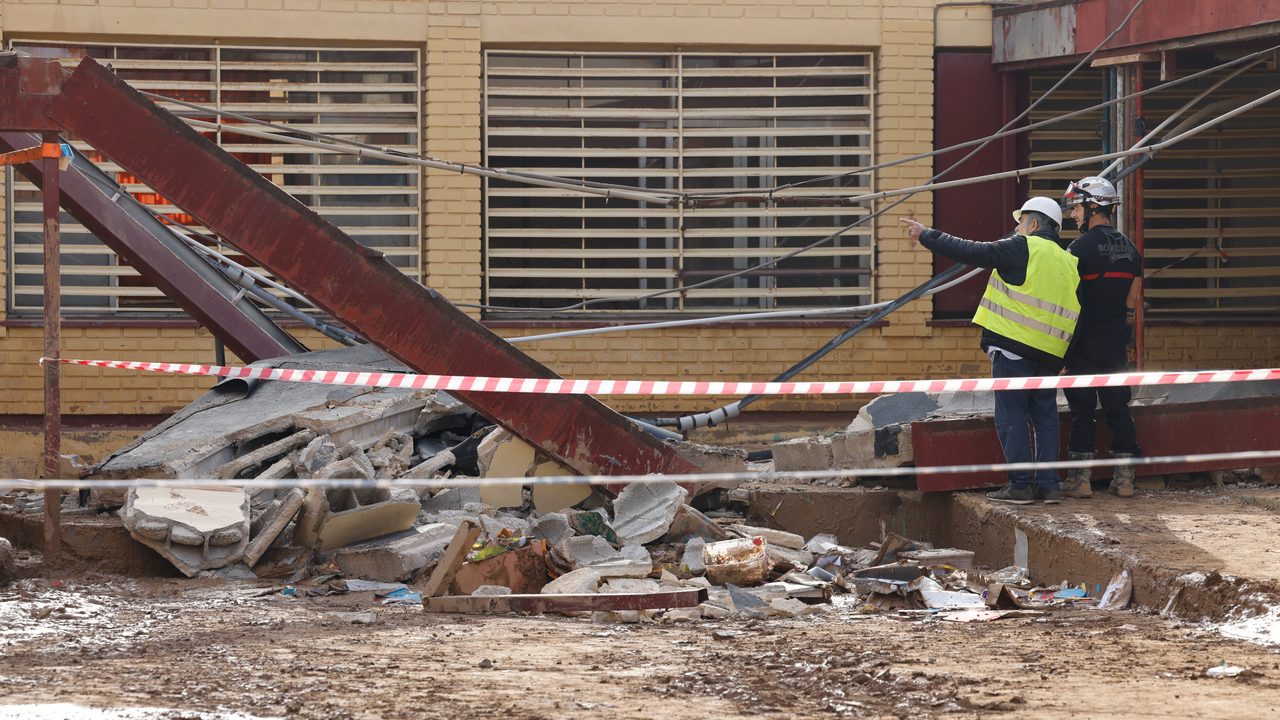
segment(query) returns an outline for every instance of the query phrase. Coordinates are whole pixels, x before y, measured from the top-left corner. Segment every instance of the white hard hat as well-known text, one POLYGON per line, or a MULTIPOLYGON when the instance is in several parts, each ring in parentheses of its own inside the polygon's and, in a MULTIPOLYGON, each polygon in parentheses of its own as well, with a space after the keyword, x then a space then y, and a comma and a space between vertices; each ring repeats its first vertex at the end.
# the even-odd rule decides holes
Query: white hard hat
POLYGON ((1015 221, 1020 221, 1024 211, 1034 211, 1043 214, 1052 220, 1056 225, 1056 227, 1061 227, 1063 220, 1062 210, 1058 202, 1050 198, 1044 197, 1032 197, 1026 201, 1020 209, 1013 212, 1012 214, 1015 221))
POLYGON ((1108 206, 1118 204, 1121 200, 1114 185, 1108 180, 1099 176, 1089 176, 1070 184, 1063 198, 1063 203, 1070 207, 1087 202, 1091 202, 1101 206, 1108 206))

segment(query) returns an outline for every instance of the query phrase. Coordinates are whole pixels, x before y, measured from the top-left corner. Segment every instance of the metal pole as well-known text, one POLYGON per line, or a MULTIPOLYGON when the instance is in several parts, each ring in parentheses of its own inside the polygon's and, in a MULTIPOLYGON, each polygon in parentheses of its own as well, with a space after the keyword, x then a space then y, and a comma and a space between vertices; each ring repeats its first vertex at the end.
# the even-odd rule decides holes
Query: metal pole
MULTIPOLYGON (((45 393, 43 478, 54 479, 59 477, 61 448, 60 363, 60 279, 59 171, 60 147, 57 133, 47 132, 43 135, 42 156, 43 169, 44 259, 44 290, 43 307, 45 348, 44 356, 49 359, 45 365, 45 393)), ((44 534, 46 563, 56 563, 59 559, 61 547, 61 533, 60 520, 61 492, 57 490, 45 490, 44 534)))

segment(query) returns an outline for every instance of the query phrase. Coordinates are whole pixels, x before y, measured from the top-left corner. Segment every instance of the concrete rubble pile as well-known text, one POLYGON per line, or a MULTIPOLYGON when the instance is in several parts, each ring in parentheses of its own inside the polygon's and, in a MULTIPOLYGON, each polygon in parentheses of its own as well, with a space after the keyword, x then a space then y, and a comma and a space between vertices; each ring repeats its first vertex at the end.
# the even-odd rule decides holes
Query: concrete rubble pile
MULTIPOLYGON (((544 483, 533 478, 579 475, 443 392, 232 380, 219 385, 151 431, 84 472, 86 479, 218 479, 219 485, 97 489, 81 495, 82 512, 115 513, 134 540, 153 549, 185 575, 279 578, 296 583, 336 573, 370 582, 397 583, 426 579, 449 546, 459 525, 468 520, 481 529, 480 552, 451 580, 451 587, 466 594, 486 585, 537 593, 554 578, 592 565, 599 578, 592 591, 612 581, 649 575, 653 565, 645 546, 678 532, 681 540, 701 533, 716 541, 729 536, 689 505, 689 489, 636 484, 616 496, 580 483, 544 483), (531 477, 530 485, 466 485, 465 478, 531 477), (457 486, 434 490, 396 481, 455 479, 457 486), (354 480, 359 487, 336 488, 322 481, 354 480), (321 481, 290 486, 289 479, 321 481)), ((281 358, 263 363, 276 367, 358 371, 399 371, 405 369, 372 346, 362 346, 281 358)), ((681 443, 677 450, 710 470, 745 470, 745 452, 681 443)), ((38 493, 18 498, 25 509, 39 510, 38 493)))

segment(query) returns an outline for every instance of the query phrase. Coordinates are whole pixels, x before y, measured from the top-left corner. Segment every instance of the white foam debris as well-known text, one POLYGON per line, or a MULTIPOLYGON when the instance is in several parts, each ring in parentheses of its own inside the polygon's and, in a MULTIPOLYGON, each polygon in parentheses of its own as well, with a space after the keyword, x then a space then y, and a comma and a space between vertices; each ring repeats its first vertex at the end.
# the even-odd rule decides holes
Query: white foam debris
POLYGON ((1267 612, 1260 615, 1228 621, 1217 625, 1215 629, 1223 636, 1269 646, 1280 646, 1280 606, 1271 606, 1267 612))

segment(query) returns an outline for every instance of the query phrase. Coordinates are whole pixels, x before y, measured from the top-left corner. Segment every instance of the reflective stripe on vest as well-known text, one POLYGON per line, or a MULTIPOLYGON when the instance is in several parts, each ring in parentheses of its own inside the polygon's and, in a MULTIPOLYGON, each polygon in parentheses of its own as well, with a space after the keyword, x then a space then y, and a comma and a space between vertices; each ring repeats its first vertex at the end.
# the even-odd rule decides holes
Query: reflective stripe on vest
POLYGON ((1076 258, 1053 242, 1037 236, 1027 236, 1029 257, 1025 283, 1019 286, 1011 286, 994 270, 972 322, 993 332, 1054 356, 1063 357, 1071 341, 1081 308, 1075 292, 1080 282, 1076 258))

